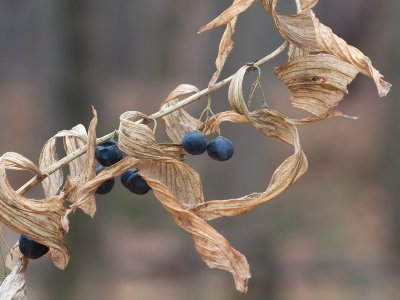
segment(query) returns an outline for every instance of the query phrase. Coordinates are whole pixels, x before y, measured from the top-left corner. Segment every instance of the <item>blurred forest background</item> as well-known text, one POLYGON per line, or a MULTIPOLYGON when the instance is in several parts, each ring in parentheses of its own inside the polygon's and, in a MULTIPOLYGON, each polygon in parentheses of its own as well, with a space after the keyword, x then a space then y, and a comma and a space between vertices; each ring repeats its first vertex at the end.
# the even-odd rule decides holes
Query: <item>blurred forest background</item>
MULTIPOLYGON (((399 45, 398 33, 400 2, 367 0, 337 1, 321 0, 315 9, 320 20, 348 42, 362 50, 394 86, 386 99, 379 99, 373 81, 359 75, 349 88, 350 92, 339 107, 344 113, 359 116, 360 120, 334 119, 299 128, 302 144, 309 161, 309 171, 284 194, 244 216, 211 222, 236 248, 248 257, 252 273, 247 296, 237 294, 230 273, 208 269, 194 249, 189 235, 177 227, 152 194, 140 197, 127 192, 118 181, 112 194, 98 197, 98 212, 94 220, 79 212, 71 218, 71 229, 67 236, 71 259, 66 271, 56 270, 47 258, 31 262, 27 277, 30 300, 99 299, 166 299, 181 300, 185 299, 354 300, 399 300, 400 288, 400 158, 399 45)), ((189 83, 204 88, 214 71, 214 62, 222 29, 198 35, 197 30, 230 5, 231 1, 158 0, 58 0, 1 0, 0 5, 0 153, 15 151, 37 162, 42 145, 57 131, 82 123, 87 126, 91 118, 90 106, 95 105, 99 115, 98 135, 102 136, 118 127, 120 113, 129 110, 138 110, 148 114, 155 112, 166 95, 180 83, 189 83)), ((207 156, 188 157, 188 161, 201 174, 207 199, 223 199, 265 189, 274 170, 293 150, 275 139, 267 139, 248 126, 224 125, 221 132, 235 143, 235 154, 231 161, 222 163, 210 160, 207 156)), ((236 46, 221 77, 228 76, 245 63, 260 58, 281 44, 282 39, 275 31, 270 18, 258 3, 239 18, 235 39, 236 46)), ((279 58, 262 67, 262 81, 270 106, 294 117, 307 115, 290 105, 287 89, 273 74, 273 68, 284 63, 287 57, 283 53, 279 58)), ((228 109, 226 88, 212 95, 214 112, 228 109)), ((29 174, 11 174, 16 189, 29 178, 29 174)), ((280 1, 280 11, 295 12, 293 1, 280 1)), ((204 100, 188 109, 197 116, 206 105, 204 100)), ((5 229, 7 242, 13 245, 18 235, 5 229)), ((41 197, 38 188, 28 195, 41 197)))

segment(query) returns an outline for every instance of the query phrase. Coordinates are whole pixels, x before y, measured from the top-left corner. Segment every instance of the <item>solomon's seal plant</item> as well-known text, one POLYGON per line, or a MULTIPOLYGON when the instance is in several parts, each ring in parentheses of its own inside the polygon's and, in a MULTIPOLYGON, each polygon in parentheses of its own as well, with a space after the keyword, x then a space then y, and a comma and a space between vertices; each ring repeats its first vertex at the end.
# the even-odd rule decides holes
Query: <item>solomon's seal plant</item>
MULTIPOLYGON (((30 257, 36 258, 44 254, 60 269, 65 269, 70 259, 65 237, 69 229, 69 218, 71 213, 78 209, 94 218, 96 211, 95 193, 103 193, 112 188, 113 178, 122 175, 121 180, 124 186, 134 193, 141 194, 151 191, 177 224, 192 237, 195 248, 205 263, 211 268, 218 268, 232 273, 237 291, 245 293, 250 275, 250 269, 245 256, 237 250, 207 222, 212 219, 242 215, 276 197, 302 176, 307 170, 307 158, 301 147, 297 126, 318 122, 327 118, 348 116, 333 110, 347 93, 347 86, 359 72, 372 78, 377 88, 379 96, 385 96, 389 91, 390 87, 368 57, 333 33, 331 29, 321 23, 312 10, 319 0, 296 0, 297 14, 293 15, 281 14, 276 11, 277 0, 261 0, 263 8, 272 16, 275 27, 285 41, 278 49, 261 59, 243 66, 233 75, 218 82, 219 75, 233 47, 233 37, 238 17, 257 1, 253 0, 234 0, 233 4, 212 21, 201 28, 202 32, 221 26, 226 27, 220 42, 216 63, 216 71, 206 89, 200 90, 191 84, 180 84, 162 103, 159 111, 149 116, 139 111, 127 111, 120 116, 119 129, 100 138, 96 138, 97 113, 93 108, 93 118, 87 130, 83 125, 78 125, 69 130, 60 131, 46 142, 41 152, 38 165, 20 154, 11 151, 0 156, 0 222, 23 235, 7 256, 7 265, 12 270, 0 287, 1 299, 26 299, 24 274, 30 257), (222 136, 207 144, 204 136, 215 134, 220 135, 220 122, 252 125, 262 136, 276 138, 293 147, 293 153, 281 163, 274 173, 265 191, 252 193, 236 199, 205 200, 199 174, 184 161, 185 153, 199 154, 207 150, 211 157, 218 160, 227 160, 233 153, 233 145, 222 136), (275 73, 288 87, 292 104, 311 113, 310 117, 303 119, 293 119, 267 106, 251 110, 246 103, 251 100, 252 94, 247 100, 243 92, 243 81, 246 74, 255 70, 260 73, 260 66, 274 58, 288 48, 288 62, 275 69, 275 73), (208 104, 206 119, 196 118, 184 110, 184 106, 205 96, 209 96, 213 91, 229 84, 228 100, 232 110, 208 115, 211 110, 208 104), (10 169, 33 172, 34 177, 17 191, 11 187, 6 172, 10 169), (25 192, 40 182, 44 190, 45 199, 31 199, 24 196, 25 192), (157 143, 154 134, 158 119, 163 125, 171 143, 157 143), (66 156, 59 160, 55 147, 57 139, 62 139, 66 156), (68 174, 64 174, 62 168, 67 164, 69 168, 68 174), (97 162, 105 167, 96 168, 97 162)), ((252 87, 260 86, 259 77, 252 87)))

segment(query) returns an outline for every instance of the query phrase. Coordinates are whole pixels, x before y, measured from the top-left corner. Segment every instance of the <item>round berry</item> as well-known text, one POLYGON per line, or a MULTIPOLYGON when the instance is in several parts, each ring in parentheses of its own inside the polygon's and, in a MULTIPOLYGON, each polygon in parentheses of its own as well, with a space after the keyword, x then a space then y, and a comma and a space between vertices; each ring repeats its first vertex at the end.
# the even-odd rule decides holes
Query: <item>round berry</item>
POLYGON ((186 133, 183 138, 182 143, 183 148, 190 154, 194 155, 198 155, 204 153, 206 150, 207 146, 207 142, 206 137, 199 131, 197 130, 186 133))
MULTIPOLYGON (((114 178, 112 178, 108 180, 103 182, 98 188, 95 193, 100 194, 106 194, 110 192, 113 189, 115 182, 114 178)), ((103 166, 98 166, 96 169, 96 174, 98 174, 106 168, 103 166)))
POLYGON ((110 166, 121 160, 124 156, 124 153, 119 149, 118 145, 115 140, 111 140, 106 142, 105 142, 97 146, 95 152, 95 156, 97 160, 101 165, 106 166, 110 166))
POLYGON ((151 189, 150 187, 140 174, 137 172, 136 172, 131 175, 128 178, 126 182, 126 187, 133 193, 141 195, 145 194, 151 189))
POLYGON ((120 178, 122 185, 127 188, 127 181, 129 177, 135 173, 139 172, 138 171, 137 169, 129 169, 123 173, 120 178))
POLYGON ((229 160, 232 156, 234 152, 234 147, 231 141, 225 137, 219 136, 213 140, 209 143, 207 145, 207 152, 210 157, 215 160, 220 161, 224 161, 229 160))
POLYGON ((30 238, 24 235, 21 235, 19 239, 19 248, 21 253, 25 256, 32 259, 36 259, 41 257, 46 254, 49 250, 49 247, 46 246, 36 242, 30 238))

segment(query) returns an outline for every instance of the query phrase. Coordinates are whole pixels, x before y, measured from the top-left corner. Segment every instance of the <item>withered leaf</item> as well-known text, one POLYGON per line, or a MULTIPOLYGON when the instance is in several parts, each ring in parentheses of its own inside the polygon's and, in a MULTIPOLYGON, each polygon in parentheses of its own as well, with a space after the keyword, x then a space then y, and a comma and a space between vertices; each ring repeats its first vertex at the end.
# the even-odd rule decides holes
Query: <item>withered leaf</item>
MULTIPOLYGON (((168 136, 174 143, 181 143, 183 137, 187 132, 195 130, 201 125, 201 122, 197 119, 193 117, 183 109, 181 108, 161 118, 161 121, 165 128, 168 136)), ((162 110, 179 102, 181 98, 190 94, 198 92, 198 88, 192 85, 188 84, 181 84, 171 92, 163 102, 160 108, 162 110)))
MULTIPOLYGON (((60 131, 46 142, 42 149, 39 159, 39 169, 43 172, 49 167, 59 161, 56 150, 56 144, 57 138, 63 138, 64 142, 64 148, 67 155, 79 148, 87 144, 87 133, 85 127, 80 124, 69 130, 64 130, 60 131)), ((61 168, 50 175, 42 181, 42 184, 46 197, 54 196, 59 191, 63 184, 63 173, 61 168)), ((72 178, 75 178, 81 174, 87 154, 84 154, 69 163, 70 174, 68 175, 72 178)))
POLYGON ((215 63, 216 67, 216 71, 213 75, 208 85, 209 86, 214 85, 217 81, 223 68, 228 57, 232 51, 234 47, 233 35, 235 31, 235 28, 237 20, 237 16, 227 23, 226 28, 220 41, 217 57, 215 63))
MULTIPOLYGON (((74 177, 69 176, 64 186, 64 190, 66 194, 67 200, 73 203, 69 208, 73 210, 79 208, 93 218, 96 211, 96 200, 93 194, 88 194, 82 191, 80 188, 96 176, 96 163, 95 156, 96 140, 97 112, 93 107, 92 109, 94 116, 89 124, 87 149, 84 164, 80 166, 75 164, 70 167, 76 171, 80 170, 81 173, 74 177)), ((79 145, 79 139, 68 139, 64 141, 70 145, 68 149, 72 150, 79 145)))
POLYGON ((293 106, 304 109, 316 115, 324 115, 332 108, 336 106, 341 99, 348 93, 347 89, 347 85, 354 79, 358 72, 356 68, 351 64, 343 61, 329 54, 319 54, 315 55, 309 55, 293 59, 288 63, 280 67, 275 69, 275 74, 288 86, 293 106))
POLYGON ((373 66, 371 60, 356 48, 348 44, 342 39, 333 33, 331 29, 319 22, 311 8, 316 4, 312 1, 303 1, 304 5, 303 10, 298 15, 289 15, 279 14, 275 11, 277 0, 268 1, 264 6, 268 12, 271 12, 275 25, 280 34, 291 43, 304 50, 315 52, 323 52, 335 56, 339 59, 352 64, 357 70, 365 75, 372 77, 378 89, 379 96, 385 96, 390 90, 391 84, 383 80, 383 76, 373 66))
MULTIPOLYGON (((119 147, 129 155, 122 161, 125 170, 129 165, 139 169, 139 173, 144 177, 156 196, 171 215, 177 224, 192 235, 196 249, 209 267, 222 269, 232 273, 237 290, 245 293, 247 289, 247 282, 250 277, 249 267, 246 258, 229 244, 227 240, 203 220, 188 209, 203 203, 203 193, 200 178, 192 168, 178 160, 168 156, 156 142, 152 130, 141 122, 147 118, 144 114, 137 112, 126 112, 120 116, 119 147)), ((120 161, 114 168, 120 168, 120 161)))
POLYGON ((211 200, 197 206, 191 210, 202 218, 209 220, 224 216, 236 216, 244 214, 256 207, 272 199, 284 191, 306 171, 308 166, 306 157, 301 147, 297 129, 292 120, 276 111, 265 108, 250 112, 245 103, 243 95, 243 80, 248 67, 244 66, 235 75, 229 87, 228 98, 231 105, 236 113, 228 112, 219 114, 204 124, 204 128, 208 133, 218 128, 216 124, 220 121, 226 120, 231 122, 244 123, 243 117, 258 130, 265 135, 278 138, 287 143, 294 146, 294 153, 281 164, 273 174, 268 187, 265 192, 259 193, 253 193, 236 199, 222 200, 211 200))
MULTIPOLYGON (((66 155, 70 154, 76 150, 85 146, 88 142, 88 134, 85 128, 82 124, 78 124, 78 125, 72 128, 71 130, 63 131, 59 133, 63 138, 64 147, 66 155)), ((75 178, 79 177, 82 173, 84 169, 87 158, 88 153, 86 153, 73 160, 68 164, 69 170, 69 178, 75 178)))
POLYGON ((228 57, 234 47, 233 35, 235 31, 235 28, 238 17, 238 15, 245 11, 250 7, 251 7, 255 0, 234 0, 233 4, 216 18, 212 21, 206 25, 200 28, 199 33, 213 29, 222 25, 226 24, 226 28, 221 39, 219 46, 218 54, 215 63, 216 67, 216 71, 213 75, 209 83, 209 87, 210 86, 214 85, 218 79, 228 57))
POLYGON ((5 279, 0 286, 0 300, 27 300, 27 296, 25 276, 25 271, 28 264, 28 259, 23 256, 21 256, 18 260, 12 271, 5 279))
POLYGON ((139 168, 140 173, 143 171, 141 165, 145 162, 151 165, 151 174, 147 174, 154 179, 161 180, 183 205, 194 206, 204 201, 202 187, 199 175, 189 166, 183 163, 171 156, 171 152, 167 151, 156 142, 154 135, 151 129, 146 125, 138 123, 142 120, 147 118, 144 114, 137 112, 126 112, 120 116, 119 141, 119 146, 121 150, 135 158, 141 160, 139 168))
POLYGON ((35 175, 41 176, 39 169, 30 161, 21 155, 16 153, 5 153, 0 158, 0 221, 12 229, 20 233, 30 237, 39 243, 46 245, 50 248, 50 256, 54 264, 59 268, 64 269, 68 263, 69 257, 66 245, 64 241, 65 232, 61 223, 61 219, 65 212, 64 203, 65 196, 62 192, 59 195, 40 200, 29 199, 17 193, 10 184, 5 170, 9 168, 21 170, 31 170, 36 169, 35 175))
POLYGON ((247 290, 247 285, 250 274, 249 266, 245 256, 233 248, 226 239, 213 228, 209 224, 192 212, 188 211, 177 199, 177 195, 173 194, 164 183, 151 177, 153 165, 144 163, 141 166, 142 174, 152 189, 155 195, 171 215, 177 225, 184 229, 192 235, 195 247, 203 260, 210 268, 218 268, 232 273, 235 283, 236 289, 244 294, 247 290))
POLYGON ((240 14, 247 10, 249 8, 254 4, 255 0, 235 0, 232 5, 228 8, 212 21, 205 25, 200 28, 199 33, 213 29, 220 26, 228 23, 240 14))

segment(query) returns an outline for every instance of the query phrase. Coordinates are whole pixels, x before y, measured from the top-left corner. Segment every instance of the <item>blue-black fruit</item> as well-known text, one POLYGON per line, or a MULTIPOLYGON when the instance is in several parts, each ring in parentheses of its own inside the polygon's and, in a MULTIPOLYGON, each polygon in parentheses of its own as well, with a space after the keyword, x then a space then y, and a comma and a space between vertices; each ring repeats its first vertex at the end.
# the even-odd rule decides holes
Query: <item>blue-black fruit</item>
POLYGON ((46 246, 36 242, 30 238, 24 235, 21 235, 19 239, 19 248, 21 253, 25 256, 32 259, 36 259, 41 257, 46 254, 49 250, 49 247, 46 246))
POLYGON ((126 187, 133 193, 141 195, 145 194, 151 189, 150 187, 142 176, 137 172, 136 172, 131 175, 128 178, 126 182, 126 187))
MULTIPOLYGON (((98 188, 96 191, 97 194, 106 194, 108 193, 113 189, 115 182, 114 178, 112 178, 108 180, 103 182, 98 188)), ((98 174, 106 168, 103 166, 98 166, 96 169, 96 174, 98 174)))
POLYGON ((115 140, 111 140, 106 142, 105 142, 97 146, 95 152, 95 156, 97 160, 101 165, 106 166, 110 166, 121 160, 124 156, 124 153, 119 149, 118 145, 115 140))
POLYGON ((234 152, 234 147, 231 141, 225 137, 219 136, 213 140, 209 143, 207 145, 207 152, 210 157, 215 160, 220 161, 225 161, 231 158, 234 152))
POLYGON ((182 145, 186 152, 193 155, 199 155, 205 152, 207 147, 207 142, 206 138, 200 131, 196 130, 192 131, 185 134, 182 141, 182 145))
POLYGON ((129 169, 123 173, 120 178, 122 185, 127 188, 127 181, 129 177, 135 173, 137 173, 138 170, 136 169, 129 169))

